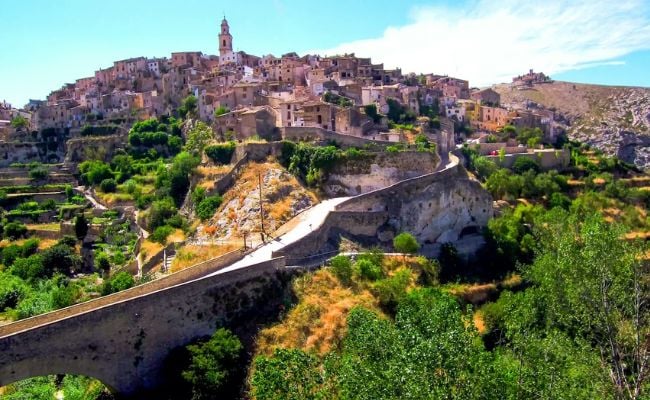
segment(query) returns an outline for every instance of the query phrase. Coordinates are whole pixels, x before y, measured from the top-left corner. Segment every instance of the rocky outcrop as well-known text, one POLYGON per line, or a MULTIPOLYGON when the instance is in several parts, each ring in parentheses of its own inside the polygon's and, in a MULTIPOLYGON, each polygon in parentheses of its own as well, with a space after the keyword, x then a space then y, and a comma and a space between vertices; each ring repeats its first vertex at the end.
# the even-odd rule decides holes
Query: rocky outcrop
POLYGON ((650 168, 650 88, 621 87, 579 84, 563 82, 557 82, 550 84, 537 85, 520 91, 510 85, 499 85, 494 88, 502 95, 502 103, 517 106, 540 107, 555 111, 556 130, 565 131, 570 138, 593 146, 612 156, 617 156, 623 160, 643 168, 650 168))
POLYGON ((404 180, 431 173, 435 170, 439 158, 431 152, 414 152, 384 153, 371 153, 356 159, 349 159, 339 164, 330 172, 326 181, 322 187, 328 197, 354 196, 390 186, 404 180))

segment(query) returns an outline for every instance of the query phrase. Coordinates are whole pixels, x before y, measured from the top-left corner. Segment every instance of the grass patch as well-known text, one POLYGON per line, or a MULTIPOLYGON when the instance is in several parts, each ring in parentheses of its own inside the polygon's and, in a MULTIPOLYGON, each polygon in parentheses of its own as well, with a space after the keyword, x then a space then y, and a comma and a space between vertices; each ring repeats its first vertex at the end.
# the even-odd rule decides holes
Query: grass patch
POLYGON ((178 250, 176 257, 173 261, 171 267, 171 272, 177 272, 202 262, 207 261, 233 251, 241 247, 231 243, 227 243, 222 245, 210 245, 206 246, 192 245, 187 245, 178 250))

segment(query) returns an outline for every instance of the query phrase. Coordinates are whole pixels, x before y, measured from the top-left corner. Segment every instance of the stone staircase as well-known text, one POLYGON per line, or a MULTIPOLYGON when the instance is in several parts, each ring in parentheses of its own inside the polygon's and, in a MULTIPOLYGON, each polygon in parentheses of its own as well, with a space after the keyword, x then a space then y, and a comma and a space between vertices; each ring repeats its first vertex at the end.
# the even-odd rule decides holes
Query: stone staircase
POLYGON ((172 263, 176 257, 176 251, 174 250, 169 251, 169 252, 165 250, 164 252, 163 259, 163 263, 161 268, 161 272, 164 273, 170 273, 172 263))

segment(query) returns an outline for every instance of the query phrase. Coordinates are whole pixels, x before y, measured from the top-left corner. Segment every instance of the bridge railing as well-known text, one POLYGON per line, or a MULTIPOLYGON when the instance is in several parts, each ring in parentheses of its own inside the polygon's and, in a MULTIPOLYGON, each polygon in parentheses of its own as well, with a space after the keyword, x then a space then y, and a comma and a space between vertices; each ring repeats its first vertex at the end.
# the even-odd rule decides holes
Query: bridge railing
POLYGON ((200 278, 211 272, 215 272, 241 259, 253 250, 236 250, 210 260, 195 265, 178 272, 150 282, 119 292, 50 312, 14 322, 0 327, 0 338, 25 330, 50 323, 84 313, 113 304, 149 294, 156 291, 200 278))

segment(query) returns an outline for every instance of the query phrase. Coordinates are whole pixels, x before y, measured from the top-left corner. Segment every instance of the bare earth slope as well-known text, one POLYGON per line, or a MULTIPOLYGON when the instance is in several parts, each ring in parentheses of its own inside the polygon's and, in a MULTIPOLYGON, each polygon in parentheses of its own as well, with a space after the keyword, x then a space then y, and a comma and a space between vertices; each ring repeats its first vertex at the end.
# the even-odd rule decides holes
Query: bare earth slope
POLYGON ((493 88, 501 94, 503 104, 519 104, 531 101, 556 112, 556 120, 560 127, 566 129, 570 138, 593 145, 611 155, 616 155, 626 161, 645 168, 650 167, 650 88, 623 87, 581 84, 566 82, 554 82, 534 85, 532 88, 518 89, 509 84, 500 84, 493 88))

